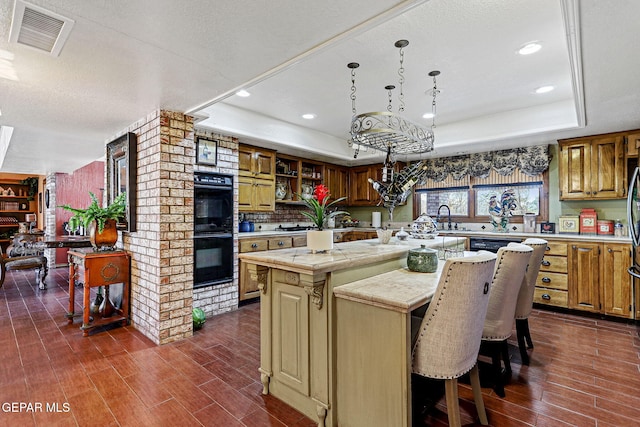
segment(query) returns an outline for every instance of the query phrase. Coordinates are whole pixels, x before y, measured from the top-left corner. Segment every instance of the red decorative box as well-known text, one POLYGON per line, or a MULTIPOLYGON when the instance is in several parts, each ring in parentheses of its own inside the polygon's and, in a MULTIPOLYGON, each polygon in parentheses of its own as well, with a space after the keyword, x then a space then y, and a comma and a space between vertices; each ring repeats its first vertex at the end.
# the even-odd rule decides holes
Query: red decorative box
POLYGON ((602 235, 613 235, 614 233, 614 225, 613 221, 609 220, 598 220, 597 223, 597 234, 602 235))
POLYGON ((581 211, 580 215, 579 230, 580 234, 597 234, 597 214, 595 209, 585 208, 581 211))

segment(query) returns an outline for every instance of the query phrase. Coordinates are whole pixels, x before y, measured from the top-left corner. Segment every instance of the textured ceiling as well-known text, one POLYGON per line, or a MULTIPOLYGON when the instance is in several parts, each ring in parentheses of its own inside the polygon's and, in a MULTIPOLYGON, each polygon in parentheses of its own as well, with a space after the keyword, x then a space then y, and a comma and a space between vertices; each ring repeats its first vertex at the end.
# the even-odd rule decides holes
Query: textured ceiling
POLYGON ((640 16, 640 2, 629 0, 580 0, 578 42, 584 81, 585 128, 570 125, 577 91, 571 79, 577 69, 568 56, 573 22, 563 18, 562 9, 579 3, 567 0, 440 0, 399 2, 382 0, 332 1, 196 1, 142 0, 131 2, 88 2, 80 0, 34 0, 30 2, 76 21, 59 58, 8 41, 14 0, 0 0, 0 126, 14 130, 0 171, 23 173, 70 172, 104 155, 104 144, 132 123, 158 108, 209 115, 199 126, 240 134, 245 140, 353 164, 352 155, 344 144, 351 114, 347 62, 359 61, 357 111, 386 108, 384 85, 397 83, 398 56, 392 42, 403 37, 411 41, 405 52, 407 115, 420 115, 430 107, 428 70, 440 69, 436 155, 553 141, 559 137, 585 135, 640 127, 639 107, 640 56, 635 55, 635 17, 640 16), (526 59, 513 54, 518 45, 534 39, 543 41, 543 51, 526 59), (551 81, 558 89, 544 97, 531 95, 532 88, 551 81), (228 95, 247 85, 253 96, 240 100, 228 95), (306 111, 319 115, 312 123, 299 118, 306 111), (8 69, 17 79, 6 78, 8 69))

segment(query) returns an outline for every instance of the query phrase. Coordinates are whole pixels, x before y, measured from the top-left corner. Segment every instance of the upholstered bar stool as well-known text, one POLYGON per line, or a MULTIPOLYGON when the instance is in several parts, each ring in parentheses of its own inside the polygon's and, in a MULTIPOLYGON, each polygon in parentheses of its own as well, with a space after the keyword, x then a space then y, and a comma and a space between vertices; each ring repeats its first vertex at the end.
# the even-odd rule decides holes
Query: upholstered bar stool
POLYGON ((449 426, 460 426, 460 418, 457 383, 457 378, 469 372, 476 407, 481 424, 488 424, 480 387, 477 365, 477 359, 483 325, 488 304, 490 285, 495 264, 496 254, 485 253, 463 258, 451 258, 446 261, 435 293, 423 318, 413 350, 413 373, 428 378, 445 380, 445 392, 449 426))
POLYGON ((507 339, 511 336, 515 315, 515 309, 518 295, 533 249, 528 246, 520 244, 511 245, 500 248, 497 253, 497 258, 490 293, 489 304, 482 334, 482 354, 487 353, 491 356, 493 369, 494 390, 500 397, 504 397, 504 382, 502 371, 501 360, 504 361, 506 375, 512 374, 509 360, 507 339))
POLYGON ((518 296, 515 315, 516 331, 521 360, 524 365, 529 365, 530 361, 527 348, 532 349, 533 345, 529 330, 528 318, 531 314, 536 281, 548 242, 545 240, 537 238, 529 238, 521 243, 528 246, 533 249, 525 277, 522 283, 518 296), (525 339, 527 344, 525 346, 525 339))

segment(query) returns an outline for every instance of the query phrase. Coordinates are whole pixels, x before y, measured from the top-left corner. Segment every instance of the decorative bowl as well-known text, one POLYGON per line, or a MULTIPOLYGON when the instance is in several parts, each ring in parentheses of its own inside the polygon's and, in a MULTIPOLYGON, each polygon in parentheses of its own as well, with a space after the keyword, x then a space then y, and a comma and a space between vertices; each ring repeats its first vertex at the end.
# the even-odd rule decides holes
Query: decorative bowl
POLYGON ((411 233, 412 237, 420 239, 432 239, 438 235, 437 224, 432 218, 425 213, 422 213, 419 217, 415 219, 412 225, 412 229, 411 233))

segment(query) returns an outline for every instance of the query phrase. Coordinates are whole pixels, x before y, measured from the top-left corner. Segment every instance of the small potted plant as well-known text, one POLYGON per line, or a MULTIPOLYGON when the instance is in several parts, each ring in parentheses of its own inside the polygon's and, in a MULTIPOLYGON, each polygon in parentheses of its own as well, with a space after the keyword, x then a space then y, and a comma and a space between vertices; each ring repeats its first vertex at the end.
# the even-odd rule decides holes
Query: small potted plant
POLYGON ((348 212, 336 210, 332 212, 329 211, 334 205, 347 198, 341 197, 329 203, 330 194, 328 189, 325 185, 321 184, 314 188, 312 196, 307 198, 301 197, 305 205, 310 208, 311 212, 300 212, 315 224, 318 230, 311 230, 307 232, 307 246, 312 252, 329 250, 333 248, 333 234, 332 230, 324 230, 327 221, 341 214, 348 214, 348 212))
POLYGON ((126 209, 126 193, 121 193, 114 199, 112 203, 105 207, 101 207, 99 202, 94 193, 89 192, 92 201, 90 205, 85 209, 74 208, 67 204, 58 206, 74 214, 69 220, 70 229, 74 229, 81 224, 89 231, 89 236, 93 247, 98 250, 109 250, 114 247, 118 237, 116 225, 116 221, 124 216, 126 209))

